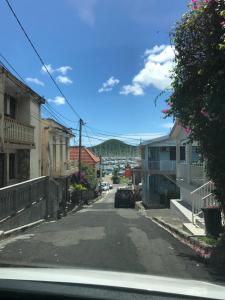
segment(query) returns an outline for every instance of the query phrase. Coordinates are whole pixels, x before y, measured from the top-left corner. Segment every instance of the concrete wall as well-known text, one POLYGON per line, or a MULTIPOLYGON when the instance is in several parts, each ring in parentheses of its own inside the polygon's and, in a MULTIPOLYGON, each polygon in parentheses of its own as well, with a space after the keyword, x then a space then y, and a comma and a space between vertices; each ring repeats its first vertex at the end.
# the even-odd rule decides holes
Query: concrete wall
POLYGON ((40 105, 35 101, 30 101, 30 109, 31 113, 30 118, 30 124, 35 127, 34 130, 34 137, 35 149, 30 150, 30 179, 36 178, 41 176, 41 132, 40 115, 40 105))
POLYGON ((190 208, 192 205, 191 190, 192 192, 195 188, 190 186, 190 188, 186 187, 180 187, 180 198, 183 202, 184 201, 190 208))
POLYGON ((31 110, 30 104, 30 100, 27 96, 26 98, 24 95, 18 98, 18 95, 16 98, 17 103, 16 110, 16 118, 19 122, 27 124, 30 124, 30 114, 32 113, 31 110))
POLYGON ((29 224, 42 219, 45 219, 46 215, 46 200, 44 200, 23 211, 20 214, 16 215, 8 220, 1 224, 0 229, 4 231, 7 231, 24 225, 29 224))

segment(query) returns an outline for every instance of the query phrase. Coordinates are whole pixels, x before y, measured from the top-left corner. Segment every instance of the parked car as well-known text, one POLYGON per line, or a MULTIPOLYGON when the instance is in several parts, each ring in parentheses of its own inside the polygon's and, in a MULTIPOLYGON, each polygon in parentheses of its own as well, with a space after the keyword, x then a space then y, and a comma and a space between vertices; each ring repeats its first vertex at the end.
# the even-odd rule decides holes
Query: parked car
POLYGON ((102 182, 101 184, 103 192, 104 191, 110 190, 109 189, 109 184, 106 182, 102 182))
POLYGON ((115 195, 114 207, 116 208, 121 207, 126 207, 135 208, 135 204, 134 195, 133 191, 129 188, 122 188, 118 189, 115 195))
POLYGON ((113 189, 113 185, 111 184, 109 184, 109 189, 113 189))

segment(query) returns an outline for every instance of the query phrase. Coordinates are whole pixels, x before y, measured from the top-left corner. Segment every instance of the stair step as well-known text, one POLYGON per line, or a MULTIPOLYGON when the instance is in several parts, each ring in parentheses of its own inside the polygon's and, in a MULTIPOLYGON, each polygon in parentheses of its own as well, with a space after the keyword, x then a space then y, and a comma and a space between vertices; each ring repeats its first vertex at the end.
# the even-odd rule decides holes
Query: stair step
POLYGON ((183 229, 187 232, 195 236, 205 236, 205 230, 191 223, 183 223, 183 229))
POLYGON ((198 226, 199 227, 203 229, 205 229, 205 223, 203 218, 196 218, 196 223, 198 226))

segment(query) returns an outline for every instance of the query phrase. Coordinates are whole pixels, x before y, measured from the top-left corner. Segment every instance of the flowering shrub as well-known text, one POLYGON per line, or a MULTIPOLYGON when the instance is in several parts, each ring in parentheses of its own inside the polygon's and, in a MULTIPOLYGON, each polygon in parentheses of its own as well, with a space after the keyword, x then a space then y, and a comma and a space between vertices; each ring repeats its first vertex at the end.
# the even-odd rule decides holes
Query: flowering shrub
POLYGON ((223 0, 192 0, 189 10, 176 25, 175 29, 172 35, 175 48, 175 67, 172 74, 172 93, 166 103, 171 107, 163 112, 168 116, 172 116, 178 119, 181 124, 189 135, 190 140, 195 140, 199 141, 201 153, 206 160, 207 157, 207 169, 208 177, 214 181, 216 189, 215 192, 225 212, 225 1, 223 0))

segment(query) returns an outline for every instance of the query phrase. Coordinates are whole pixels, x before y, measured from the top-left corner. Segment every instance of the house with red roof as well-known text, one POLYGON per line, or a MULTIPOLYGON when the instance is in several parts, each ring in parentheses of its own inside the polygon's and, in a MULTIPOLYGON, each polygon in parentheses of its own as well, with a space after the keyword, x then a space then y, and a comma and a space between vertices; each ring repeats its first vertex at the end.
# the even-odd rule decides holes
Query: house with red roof
MULTIPOLYGON (((101 159, 97 156, 92 152, 88 149, 84 147, 82 147, 81 152, 81 163, 91 166, 97 169, 99 166, 100 160, 101 159)), ((74 146, 70 147, 70 160, 74 161, 78 161, 79 159, 79 147, 77 146, 74 146)))

